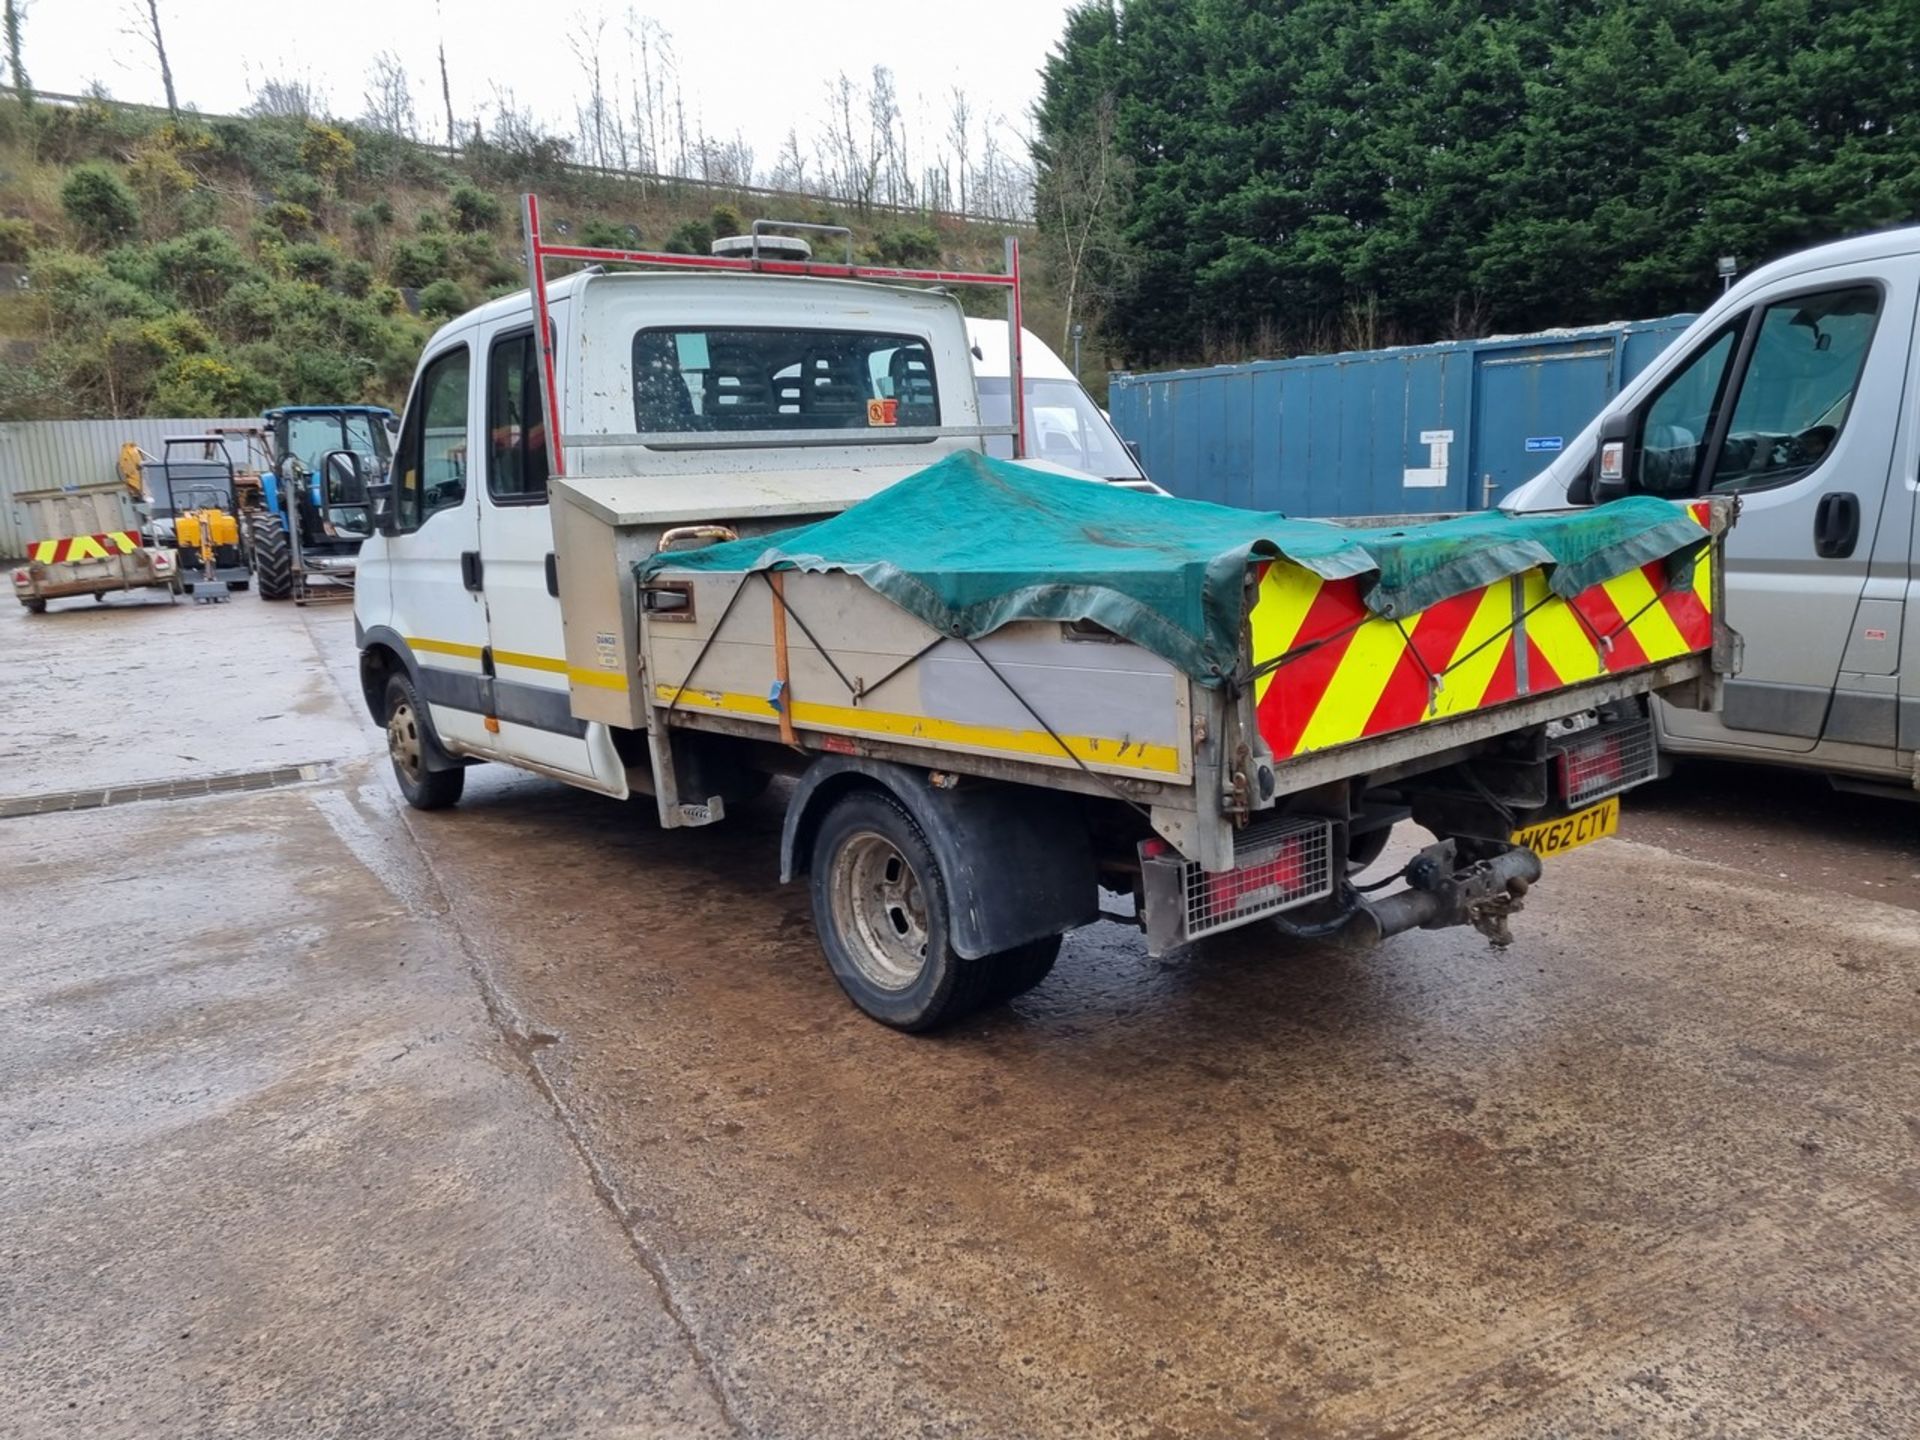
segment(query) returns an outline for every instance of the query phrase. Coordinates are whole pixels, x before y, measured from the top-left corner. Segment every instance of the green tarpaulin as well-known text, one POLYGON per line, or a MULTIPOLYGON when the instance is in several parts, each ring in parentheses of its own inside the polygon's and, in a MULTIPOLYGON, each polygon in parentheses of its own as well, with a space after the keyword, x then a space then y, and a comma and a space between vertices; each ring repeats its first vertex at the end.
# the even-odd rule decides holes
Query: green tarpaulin
POLYGON ((662 569, 704 571, 846 571, 942 633, 976 640, 1016 620, 1092 621, 1160 655, 1204 684, 1220 683, 1237 664, 1244 570, 1251 558, 1281 557, 1328 579, 1362 578, 1365 603, 1383 617, 1406 617, 1446 598, 1537 567, 1546 567, 1554 591, 1569 598, 1599 581, 1704 541, 1707 532, 1679 506, 1642 496, 1572 513, 1519 516, 1491 512, 1397 528, 1350 527, 1120 489, 966 452, 954 454, 836 516, 776 533, 652 557, 635 567, 643 582, 662 569))

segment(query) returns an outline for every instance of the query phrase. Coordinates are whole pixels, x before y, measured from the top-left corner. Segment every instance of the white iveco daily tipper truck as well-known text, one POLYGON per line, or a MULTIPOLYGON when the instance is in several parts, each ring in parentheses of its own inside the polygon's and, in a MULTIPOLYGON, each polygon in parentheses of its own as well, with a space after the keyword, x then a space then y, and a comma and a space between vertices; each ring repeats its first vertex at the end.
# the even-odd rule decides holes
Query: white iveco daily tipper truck
POLYGON ((355 596, 363 691, 408 802, 427 810, 456 802, 469 763, 504 761, 616 798, 650 794, 665 828, 710 825, 787 775, 781 875, 809 883, 822 950, 849 997, 877 1020, 918 1031, 1024 991, 1048 974, 1064 931, 1116 913, 1139 923, 1153 952, 1259 920, 1293 937, 1471 924, 1499 942, 1546 856, 1611 831, 1622 792, 1651 773, 1643 695, 1708 707, 1735 648, 1721 617, 1716 555, 1732 503, 1634 501, 1566 517, 1476 517, 1410 529, 1350 529, 1148 495, 984 450, 1000 434, 1024 455, 1023 425, 982 426, 958 285, 1000 286, 1008 294, 1011 387, 1020 386, 1018 250, 998 276, 827 265, 759 225, 744 255, 676 257, 548 244, 526 198, 530 292, 493 302, 443 327, 423 353, 355 596), (1354 884, 1403 818, 1439 837, 1386 883, 1354 884), (546 280, 553 260, 648 267, 546 280))

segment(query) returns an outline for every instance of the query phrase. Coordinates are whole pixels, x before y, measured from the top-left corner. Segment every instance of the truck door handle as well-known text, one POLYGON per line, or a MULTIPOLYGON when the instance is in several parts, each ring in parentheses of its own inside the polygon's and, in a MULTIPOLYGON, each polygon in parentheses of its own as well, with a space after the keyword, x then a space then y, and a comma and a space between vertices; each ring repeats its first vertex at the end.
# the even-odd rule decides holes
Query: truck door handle
POLYGON ((1857 496, 1850 492, 1830 492, 1822 497, 1817 507, 1814 524, 1816 553, 1823 558, 1847 558, 1852 554, 1858 539, 1860 524, 1860 506, 1857 496))
POLYGON ((467 590, 474 592, 481 592, 483 584, 483 571, 481 557, 478 551, 463 551, 460 556, 462 583, 467 590))

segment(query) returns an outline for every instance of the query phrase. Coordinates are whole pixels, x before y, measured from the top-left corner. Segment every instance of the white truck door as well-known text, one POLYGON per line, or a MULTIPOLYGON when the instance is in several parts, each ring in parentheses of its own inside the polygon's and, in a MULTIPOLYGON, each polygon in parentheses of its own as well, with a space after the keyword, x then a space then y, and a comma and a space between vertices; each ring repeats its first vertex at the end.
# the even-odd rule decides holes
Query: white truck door
POLYGON ((468 483, 469 427, 478 382, 469 344, 463 342, 446 347, 425 365, 409 404, 393 467, 393 535, 385 544, 393 626, 405 640, 419 668, 424 699, 441 739, 487 749, 494 743, 484 723, 489 711, 484 656, 488 641, 486 615, 479 580, 478 488, 468 483))
POLYGON ((1753 305, 1697 345, 1643 404, 1636 488, 1655 494, 1738 493, 1744 498, 1741 516, 1727 542, 1727 615, 1745 639, 1744 666, 1727 688, 1721 714, 1661 709, 1662 728, 1676 738, 1794 752, 1813 749, 1825 731, 1843 661, 1895 668, 1897 644, 1849 653, 1889 487, 1916 305, 1912 266, 1834 266, 1785 278, 1756 296, 1753 305))
POLYGON ((548 467, 532 327, 524 325, 497 331, 488 338, 484 382, 484 491, 480 513, 482 566, 500 752, 541 766, 592 780, 600 787, 624 789, 624 772, 604 727, 591 725, 573 717, 547 487, 548 467))

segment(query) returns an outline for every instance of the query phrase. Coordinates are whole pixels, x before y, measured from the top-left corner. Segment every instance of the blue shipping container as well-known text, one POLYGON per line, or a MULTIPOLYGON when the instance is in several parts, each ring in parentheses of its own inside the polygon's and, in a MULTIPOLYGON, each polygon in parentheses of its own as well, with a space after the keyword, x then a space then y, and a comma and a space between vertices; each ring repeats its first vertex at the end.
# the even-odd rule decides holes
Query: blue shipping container
POLYGON ((1119 434, 1138 447, 1143 466, 1154 481, 1176 495, 1303 516, 1443 513, 1485 507, 1544 468, 1624 385, 1686 328, 1692 315, 1575 331, 1295 358, 1145 375, 1115 374, 1108 401, 1119 434))

